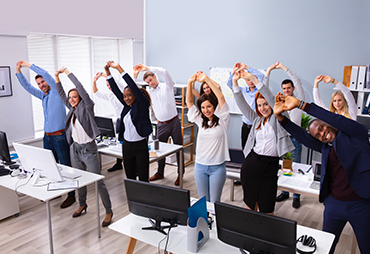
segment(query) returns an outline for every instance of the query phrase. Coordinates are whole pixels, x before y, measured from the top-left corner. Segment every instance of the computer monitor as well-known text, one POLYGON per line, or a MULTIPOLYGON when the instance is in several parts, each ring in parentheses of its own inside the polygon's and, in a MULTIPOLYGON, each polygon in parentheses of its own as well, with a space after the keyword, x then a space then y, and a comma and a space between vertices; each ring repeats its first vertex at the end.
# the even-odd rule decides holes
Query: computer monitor
POLYGON ((296 254, 296 221, 294 221, 279 217, 234 206, 216 201, 215 203, 215 207, 217 230, 218 238, 225 243, 250 252, 251 254, 258 253, 291 254, 296 254))
POLYGON ((16 162, 12 162, 11 159, 9 151, 9 149, 6 134, 5 132, 1 131, 0 132, 0 160, 4 161, 3 162, 3 164, 8 165, 14 164, 16 162))
POLYGON ((112 119, 103 117, 95 116, 94 118, 98 128, 100 132, 102 137, 104 136, 111 137, 116 137, 112 119))
POLYGON ((187 225, 188 213, 188 209, 190 206, 190 191, 188 190, 172 187, 154 184, 130 179, 124 179, 129 209, 131 213, 148 218, 152 226, 144 229, 156 230, 164 234, 166 234, 162 229, 170 227, 170 226, 161 226, 161 222, 166 222, 170 223, 171 227, 178 225, 187 225), (151 219, 155 220, 154 223, 151 219))
POLYGON ((50 182, 57 182, 64 181, 63 177, 62 177, 58 166, 56 162, 53 154, 51 150, 49 150, 32 146, 16 143, 12 143, 15 149, 21 162, 22 166, 25 170, 29 172, 33 172, 32 182, 30 182, 34 185, 44 185, 50 182))

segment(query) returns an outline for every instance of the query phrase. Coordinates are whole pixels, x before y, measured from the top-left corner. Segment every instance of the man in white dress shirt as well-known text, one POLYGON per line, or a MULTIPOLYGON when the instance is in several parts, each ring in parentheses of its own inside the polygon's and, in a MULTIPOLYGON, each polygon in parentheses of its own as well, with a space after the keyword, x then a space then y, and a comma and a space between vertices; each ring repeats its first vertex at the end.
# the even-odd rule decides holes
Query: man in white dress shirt
MULTIPOLYGON (((157 126, 157 139, 162 142, 167 142, 169 137, 171 137, 174 144, 183 145, 183 140, 180 119, 179 119, 174 96, 174 84, 172 79, 167 70, 159 67, 148 67, 142 64, 134 66, 134 78, 136 79, 140 71, 146 71, 142 79, 152 88, 149 91, 151 98, 153 111, 158 121, 157 126), (157 76, 158 74, 164 78, 164 83, 159 83, 157 76)), ((165 159, 158 160, 158 167, 157 172, 149 180, 153 181, 164 178, 165 159)), ((174 185, 179 185, 180 162, 179 157, 179 151, 177 154, 178 175, 174 185)))

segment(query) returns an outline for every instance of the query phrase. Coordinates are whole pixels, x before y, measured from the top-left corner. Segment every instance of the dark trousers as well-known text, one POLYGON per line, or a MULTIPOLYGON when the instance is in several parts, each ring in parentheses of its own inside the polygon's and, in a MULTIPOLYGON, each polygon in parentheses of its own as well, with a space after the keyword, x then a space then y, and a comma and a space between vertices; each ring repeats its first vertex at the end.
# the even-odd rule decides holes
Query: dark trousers
POLYGON ((136 179, 137 174, 140 181, 149 182, 149 156, 148 143, 146 139, 139 141, 135 142, 131 142, 124 140, 122 148, 123 150, 123 158, 124 166, 127 178, 132 179, 136 179))
MULTIPOLYGON (((173 141, 173 143, 179 145, 183 145, 183 139, 181 129, 181 125, 180 120, 177 118, 172 121, 168 123, 158 123, 157 127, 158 137, 159 141, 163 142, 167 142, 169 137, 171 137, 173 141)), ((158 161, 158 168, 157 173, 164 175, 165 159, 165 158, 158 161)), ((176 153, 178 169, 178 175, 180 172, 180 163, 179 156, 180 156, 179 152, 176 153)), ((183 167, 184 169, 184 174, 185 172, 185 167, 183 167)))
POLYGON ((370 253, 370 200, 361 199, 354 201, 342 201, 334 199, 331 195, 327 196, 324 202, 325 207, 324 214, 323 227, 323 231, 333 233, 335 237, 330 253, 334 253, 335 248, 344 227, 348 220, 351 225, 356 236, 359 248, 361 253, 370 253))
POLYGON ((243 124, 241 128, 241 137, 242 145, 242 149, 244 149, 244 147, 248 138, 252 125, 249 125, 243 122, 243 124))
MULTIPOLYGON (((44 135, 43 142, 44 149, 47 149, 52 151, 56 161, 61 164, 68 166, 71 166, 70 147, 67 141, 65 132, 64 131, 62 135, 55 135, 47 136, 49 135, 44 135)), ((67 194, 70 196, 75 196, 75 191, 72 191, 67 194)))

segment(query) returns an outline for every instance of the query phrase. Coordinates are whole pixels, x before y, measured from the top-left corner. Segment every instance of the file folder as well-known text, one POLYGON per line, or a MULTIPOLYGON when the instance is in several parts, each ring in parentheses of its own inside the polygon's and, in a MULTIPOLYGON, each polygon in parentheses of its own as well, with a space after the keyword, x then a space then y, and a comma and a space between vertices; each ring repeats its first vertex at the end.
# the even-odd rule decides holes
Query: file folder
POLYGON ((365 84, 366 70, 366 66, 359 66, 358 79, 357 85, 358 83, 357 89, 359 90, 363 90, 365 88, 365 84))
POLYGON ((357 85, 358 75, 359 66, 353 65, 351 71, 351 72, 350 89, 354 89, 353 90, 357 89, 357 85))

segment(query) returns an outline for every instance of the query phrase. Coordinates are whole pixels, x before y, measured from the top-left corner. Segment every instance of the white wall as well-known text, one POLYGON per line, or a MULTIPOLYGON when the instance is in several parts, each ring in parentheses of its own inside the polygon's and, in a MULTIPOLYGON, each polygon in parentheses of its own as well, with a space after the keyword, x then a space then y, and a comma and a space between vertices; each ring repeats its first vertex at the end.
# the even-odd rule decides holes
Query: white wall
MULTIPOLYGON (((11 66, 11 79, 13 95, 9 97, 0 97, 0 130, 7 132, 7 138, 9 143, 16 140, 20 140, 33 137, 34 135, 34 128, 32 110, 32 104, 30 95, 20 85, 15 75, 16 72, 15 65, 19 60, 28 60, 27 45, 27 38, 24 36, 0 36, 0 66, 11 66)), ((29 79, 29 72, 27 68, 24 71, 24 75, 29 79)))
POLYGON ((21 34, 26 35, 30 32, 39 33, 96 36, 143 39, 143 0, 108 0, 102 1, 98 0, 82 1, 69 0, 59 1, 40 0, 34 1, 21 0, 19 1, 5 1, 2 5, 0 19, 0 34, 21 34))
MULTIPOLYGON (((307 101, 313 101, 312 93, 313 81, 316 76, 321 74, 330 75, 339 80, 343 78, 343 69, 345 65, 357 65, 370 64, 370 35, 368 27, 370 23, 370 1, 363 0, 355 1, 320 0, 304 1, 289 0, 271 1, 235 0, 231 1, 217 0, 197 0, 180 1, 148 0, 145 4, 146 8, 144 44, 147 64, 165 67, 177 83, 186 83, 188 78, 200 69, 208 73, 209 67, 232 67, 235 63, 240 61, 257 68, 265 69, 275 62, 280 61, 297 73, 303 82, 307 101)), ((229 147, 240 147, 240 132, 241 120, 239 116, 233 115, 229 132, 229 147)), ((270 84, 274 93, 280 91, 280 82, 287 77, 282 71, 277 70, 272 73, 270 84)), ((320 91, 324 101, 328 105, 334 85, 322 85, 320 91)))

